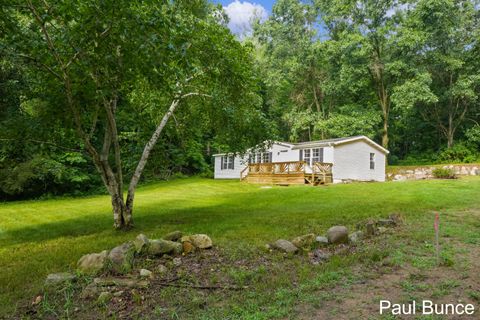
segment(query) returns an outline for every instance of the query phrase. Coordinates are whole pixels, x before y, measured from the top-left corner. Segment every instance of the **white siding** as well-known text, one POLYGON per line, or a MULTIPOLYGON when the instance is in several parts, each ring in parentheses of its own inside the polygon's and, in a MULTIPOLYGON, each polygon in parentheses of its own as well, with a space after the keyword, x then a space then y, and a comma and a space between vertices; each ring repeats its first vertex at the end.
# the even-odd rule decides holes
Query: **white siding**
POLYGON ((334 155, 333 176, 335 183, 344 180, 373 181, 385 181, 385 154, 378 149, 373 147, 363 140, 362 140, 335 146, 334 155), (375 153, 375 169, 370 169, 370 153, 375 153))
POLYGON ((284 162, 295 161, 299 161, 299 151, 297 150, 291 150, 291 147, 274 143, 268 151, 273 153, 272 154, 272 162, 284 162))
POLYGON ((240 177, 240 172, 246 167, 247 159, 242 159, 239 155, 235 156, 234 163, 234 169, 221 169, 221 162, 222 156, 218 155, 219 156, 214 156, 214 178, 217 179, 239 179, 240 177))

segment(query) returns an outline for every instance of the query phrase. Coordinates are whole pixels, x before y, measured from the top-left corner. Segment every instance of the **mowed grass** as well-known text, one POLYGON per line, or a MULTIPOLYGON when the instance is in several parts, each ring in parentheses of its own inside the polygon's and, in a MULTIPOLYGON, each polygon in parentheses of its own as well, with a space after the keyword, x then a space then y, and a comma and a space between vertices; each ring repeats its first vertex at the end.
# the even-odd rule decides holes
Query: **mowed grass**
POLYGON ((384 217, 393 212, 399 212, 411 220, 417 217, 424 219, 434 211, 480 208, 480 178, 474 177, 456 180, 441 180, 379 183, 358 183, 317 187, 299 186, 265 188, 236 181, 224 181, 196 178, 182 179, 143 186, 138 190, 134 215, 135 229, 128 232, 117 232, 112 229, 112 217, 108 196, 97 196, 85 198, 17 202, 0 204, 0 316, 13 313, 17 304, 31 299, 41 290, 44 279, 48 273, 73 270, 79 257, 85 254, 111 248, 142 233, 151 238, 157 237, 174 230, 180 230, 186 233, 208 233, 215 244, 236 255, 246 248, 256 248, 280 238, 288 238, 310 232, 322 235, 331 225, 344 224, 353 229, 356 223, 371 217, 384 217))

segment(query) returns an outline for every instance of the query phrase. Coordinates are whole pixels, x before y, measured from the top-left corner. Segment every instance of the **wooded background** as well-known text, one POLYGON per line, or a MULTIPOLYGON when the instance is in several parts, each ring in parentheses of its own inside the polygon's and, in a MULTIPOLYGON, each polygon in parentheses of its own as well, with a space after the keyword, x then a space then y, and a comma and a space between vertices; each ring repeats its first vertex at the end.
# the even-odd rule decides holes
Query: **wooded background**
POLYGON ((123 191, 123 182, 132 181, 153 133, 166 118, 149 156, 141 179, 164 179, 181 174, 211 174, 211 155, 218 151, 241 151, 265 139, 271 139, 295 142, 365 134, 390 150, 389 164, 416 164, 478 161, 480 142, 480 52, 479 1, 435 0, 404 1, 382 0, 369 1, 333 0, 304 1, 278 0, 267 20, 255 23, 253 34, 238 40, 226 27, 228 20, 221 7, 205 1, 84 1, 74 4, 64 1, 25 1, 3 0, 0 11, 0 199, 19 199, 50 195, 95 193, 103 186, 123 191), (167 112, 177 100, 173 113, 167 112))

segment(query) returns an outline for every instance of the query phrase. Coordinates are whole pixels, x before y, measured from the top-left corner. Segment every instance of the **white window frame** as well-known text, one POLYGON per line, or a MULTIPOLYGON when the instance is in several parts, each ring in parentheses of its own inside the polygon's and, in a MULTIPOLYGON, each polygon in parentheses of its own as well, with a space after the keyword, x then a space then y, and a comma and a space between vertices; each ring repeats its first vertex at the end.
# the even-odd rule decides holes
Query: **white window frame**
POLYGON ((272 162, 272 160, 271 153, 269 152, 263 152, 262 155, 262 163, 268 163, 272 162))
POLYGON ((309 165, 311 165, 311 149, 304 149, 303 152, 303 161, 304 161, 309 165))
POLYGON ((221 170, 232 170, 234 169, 234 165, 235 157, 233 156, 221 156, 221 170))
POLYGON ((313 148, 312 150, 311 165, 312 165, 316 162, 324 163, 324 148, 313 148))
POLYGON ((375 170, 375 153, 370 153, 369 164, 370 162, 370 168, 371 170, 375 170))

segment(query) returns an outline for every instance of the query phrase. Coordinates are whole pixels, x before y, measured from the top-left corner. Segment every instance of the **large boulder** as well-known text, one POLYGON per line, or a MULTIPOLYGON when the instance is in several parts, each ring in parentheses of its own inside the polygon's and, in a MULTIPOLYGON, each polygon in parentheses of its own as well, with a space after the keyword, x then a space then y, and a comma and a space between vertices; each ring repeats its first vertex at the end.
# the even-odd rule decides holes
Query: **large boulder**
POLYGON ((181 239, 183 235, 181 231, 174 231, 169 233, 163 237, 164 240, 175 241, 177 241, 181 239))
POLYGON ((99 272, 106 267, 107 262, 108 250, 103 251, 98 253, 87 254, 83 256, 78 260, 77 265, 77 269, 81 272, 87 274, 95 274, 99 272))
POLYGON ((148 248, 149 244, 149 239, 143 234, 139 234, 133 242, 133 243, 135 247, 135 251, 140 254, 146 252, 148 248))
POLYGON ((109 266, 113 272, 121 274, 129 272, 132 268, 134 257, 135 251, 135 247, 131 242, 127 242, 112 249, 108 255, 109 266))
POLYGON ((76 280, 76 276, 73 274, 67 272, 63 272, 61 273, 57 273, 49 274, 46 279, 44 285, 46 289, 52 288, 52 289, 64 286, 66 284, 72 282, 76 280))
POLYGON ((183 250, 182 244, 180 243, 167 240, 160 239, 156 239, 154 240, 150 240, 150 242, 147 250, 147 254, 152 255, 175 254, 181 254, 183 250))
POLYGON ((182 237, 182 242, 186 241, 191 243, 195 248, 204 249, 211 248, 213 244, 211 239, 208 235, 204 234, 196 234, 186 237, 182 237))
POLYGON ((333 244, 348 243, 348 229, 344 226, 335 226, 330 228, 327 232, 327 236, 329 243, 333 244))
POLYGON ((287 253, 294 253, 298 251, 298 248, 289 241, 288 240, 280 239, 279 239, 272 244, 272 247, 280 251, 287 253))
POLYGON ((183 252, 185 254, 187 254, 193 251, 194 251, 195 247, 193 245, 190 241, 184 241, 182 242, 183 252))
POLYGON ((312 233, 304 235, 294 238, 291 242, 292 244, 298 248, 302 248, 309 247, 315 242, 315 235, 312 233))

